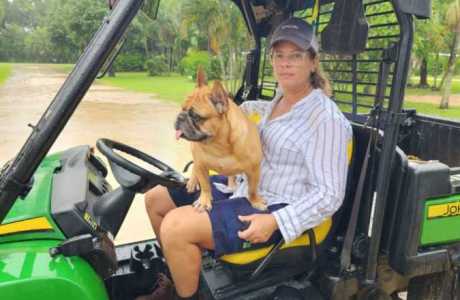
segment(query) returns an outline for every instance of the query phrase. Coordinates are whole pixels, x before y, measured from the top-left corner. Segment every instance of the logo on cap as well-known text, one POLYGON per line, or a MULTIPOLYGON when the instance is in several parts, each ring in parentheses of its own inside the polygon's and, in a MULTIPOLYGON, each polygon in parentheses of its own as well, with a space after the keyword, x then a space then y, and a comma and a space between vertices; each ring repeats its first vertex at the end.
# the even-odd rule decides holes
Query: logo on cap
POLYGON ((286 25, 282 26, 282 29, 298 29, 300 28, 296 25, 286 25))

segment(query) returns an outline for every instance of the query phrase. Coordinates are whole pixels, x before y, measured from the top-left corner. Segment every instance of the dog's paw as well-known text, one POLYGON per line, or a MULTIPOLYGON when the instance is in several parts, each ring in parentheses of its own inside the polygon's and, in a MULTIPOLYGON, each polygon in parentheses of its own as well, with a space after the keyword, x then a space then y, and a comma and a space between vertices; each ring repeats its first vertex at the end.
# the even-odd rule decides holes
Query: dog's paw
POLYGON ((213 208, 212 207, 211 201, 207 201, 204 199, 200 198, 193 203, 193 207, 199 211, 200 212, 209 211, 213 208))
POLYGON ((236 178, 236 176, 228 176, 228 182, 227 186, 230 191, 235 192, 237 187, 236 178))
POLYGON ((198 180, 197 181, 196 177, 193 177, 188 180, 186 185, 186 189, 188 193, 193 193, 199 190, 200 188, 198 180))
POLYGON ((267 206, 265 201, 261 197, 257 196, 250 200, 251 206, 256 209, 263 211, 265 211, 267 210, 267 206))

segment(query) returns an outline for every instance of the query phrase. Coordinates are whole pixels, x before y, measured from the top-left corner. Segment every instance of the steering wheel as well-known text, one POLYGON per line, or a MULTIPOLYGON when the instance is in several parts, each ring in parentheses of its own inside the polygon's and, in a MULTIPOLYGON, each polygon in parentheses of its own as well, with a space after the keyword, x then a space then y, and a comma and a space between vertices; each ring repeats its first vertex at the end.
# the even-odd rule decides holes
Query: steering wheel
POLYGON ((150 189, 159 184, 168 187, 177 187, 184 186, 187 180, 178 172, 166 164, 155 158, 128 145, 108 139, 102 138, 97 141, 96 145, 100 152, 107 157, 111 165, 114 176, 121 185, 137 192, 145 192, 150 189), (140 166, 116 153, 114 150, 117 150, 137 158, 162 171, 160 174, 156 174, 140 166))

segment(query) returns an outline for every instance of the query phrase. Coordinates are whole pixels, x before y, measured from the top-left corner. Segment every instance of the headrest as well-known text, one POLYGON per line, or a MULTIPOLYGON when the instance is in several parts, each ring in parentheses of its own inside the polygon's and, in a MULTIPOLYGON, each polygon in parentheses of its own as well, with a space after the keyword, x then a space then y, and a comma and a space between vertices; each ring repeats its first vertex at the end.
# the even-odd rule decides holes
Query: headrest
POLYGON ((321 33, 321 48, 323 52, 331 54, 337 54, 350 55, 357 54, 364 51, 367 42, 369 25, 366 19, 362 0, 336 0, 330 21, 321 33))

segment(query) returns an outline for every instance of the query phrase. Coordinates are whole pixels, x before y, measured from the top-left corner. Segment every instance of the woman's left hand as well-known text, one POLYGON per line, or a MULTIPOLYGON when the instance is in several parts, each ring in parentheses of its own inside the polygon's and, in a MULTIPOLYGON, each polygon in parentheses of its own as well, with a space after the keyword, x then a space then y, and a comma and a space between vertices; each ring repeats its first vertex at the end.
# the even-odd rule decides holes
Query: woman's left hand
POLYGON ((248 222, 250 226, 246 229, 238 232, 239 238, 243 239, 252 243, 262 243, 267 241, 278 227, 275 217, 271 214, 253 214, 251 215, 243 216, 239 216, 239 220, 243 222, 248 222))

